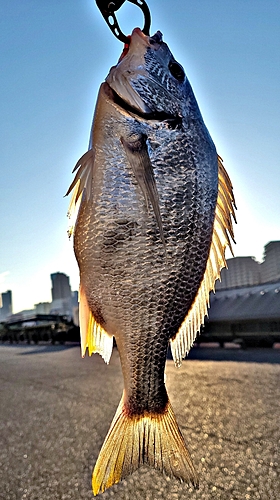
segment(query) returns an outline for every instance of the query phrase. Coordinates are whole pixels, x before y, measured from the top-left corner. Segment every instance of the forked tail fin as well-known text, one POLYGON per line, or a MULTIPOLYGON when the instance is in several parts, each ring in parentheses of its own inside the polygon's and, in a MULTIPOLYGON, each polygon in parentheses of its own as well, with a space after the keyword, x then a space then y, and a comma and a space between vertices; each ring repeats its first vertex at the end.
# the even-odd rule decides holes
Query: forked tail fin
POLYGON ((102 447, 93 472, 92 485, 94 496, 131 474, 143 464, 149 465, 163 472, 170 477, 175 477, 186 483, 192 483, 194 487, 198 489, 198 478, 182 435, 177 424, 173 410, 169 401, 163 414, 146 414, 142 416, 127 416, 122 398, 102 447))

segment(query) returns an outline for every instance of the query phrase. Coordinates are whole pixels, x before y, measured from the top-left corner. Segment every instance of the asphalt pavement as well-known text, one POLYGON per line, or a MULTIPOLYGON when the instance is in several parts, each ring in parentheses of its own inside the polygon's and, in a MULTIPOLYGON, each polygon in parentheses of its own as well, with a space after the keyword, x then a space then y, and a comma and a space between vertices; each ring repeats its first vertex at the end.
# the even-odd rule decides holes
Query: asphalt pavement
MULTIPOLYGON (((183 363, 181 369, 176 369, 171 360, 167 362, 167 387, 174 410, 200 477, 200 489, 196 491, 149 468, 142 468, 124 481, 114 486, 99 496, 100 500, 186 500, 280 500, 279 466, 280 410, 280 350, 247 350, 242 353, 235 350, 206 349, 200 348, 193 352, 191 358, 183 363)), ((122 378, 118 354, 115 349, 108 367, 98 355, 81 359, 79 347, 62 346, 2 345, 0 352, 0 500, 71 500, 92 499, 91 484, 92 470, 122 393, 122 378)))

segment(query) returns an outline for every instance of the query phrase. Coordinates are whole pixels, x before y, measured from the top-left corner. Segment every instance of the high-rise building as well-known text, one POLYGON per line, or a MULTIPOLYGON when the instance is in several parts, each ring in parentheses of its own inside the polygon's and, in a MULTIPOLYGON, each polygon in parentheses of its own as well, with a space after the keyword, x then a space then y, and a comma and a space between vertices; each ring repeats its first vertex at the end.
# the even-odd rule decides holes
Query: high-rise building
POLYGON ((73 307, 74 307, 78 306, 78 302, 79 298, 78 295, 78 291, 73 291, 72 294, 72 303, 73 307))
POLYGON ((72 317, 72 294, 69 279, 69 277, 63 273, 58 272, 51 274, 52 287, 51 292, 52 294, 51 313, 59 314, 67 316, 72 317))
POLYGON ((75 325, 79 326, 79 308, 78 295, 78 291, 73 291, 72 294, 72 315, 73 321, 75 325))
POLYGON ((232 288, 245 286, 256 285, 260 283, 261 281, 260 265, 254 258, 250 257, 234 257, 236 258, 227 259, 227 263, 228 269, 222 269, 221 274, 221 282, 217 281, 216 284, 216 289, 219 290, 232 288))
POLYGON ((51 274, 52 288, 51 293, 52 291, 52 299, 53 301, 57 299, 66 299, 71 298, 72 295, 71 290, 69 279, 69 277, 63 273, 58 272, 56 273, 51 274))
POLYGON ((8 316, 12 314, 12 292, 13 291, 9 290, 6 292, 1 294, 0 309, 0 320, 5 321, 8 316))
POLYGON ((261 266, 261 272, 262 282, 269 282, 276 281, 280 279, 280 241, 272 241, 265 245, 264 252, 264 260, 261 266))

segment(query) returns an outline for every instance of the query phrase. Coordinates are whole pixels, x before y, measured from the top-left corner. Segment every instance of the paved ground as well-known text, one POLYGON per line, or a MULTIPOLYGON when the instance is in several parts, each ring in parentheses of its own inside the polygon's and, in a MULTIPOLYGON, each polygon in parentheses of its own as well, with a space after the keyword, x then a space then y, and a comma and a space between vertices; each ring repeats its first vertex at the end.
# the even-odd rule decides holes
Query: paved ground
MULTIPOLYGON (((234 351, 225 351, 227 361, 216 361, 223 351, 199 349, 193 356, 201 359, 189 359, 178 371, 169 360, 167 366, 167 382, 169 394, 179 423, 200 475, 200 490, 196 491, 147 468, 141 469, 128 479, 106 491, 99 499, 134 500, 251 500, 280 500, 279 464, 280 410, 280 351, 247 351, 241 354, 234 351)), ((120 398, 122 390, 122 379, 117 351, 107 367, 98 355, 81 360, 78 347, 69 348, 38 346, 6 346, 0 346, 0 500, 69 500, 92 499, 91 486, 91 471, 120 398)))

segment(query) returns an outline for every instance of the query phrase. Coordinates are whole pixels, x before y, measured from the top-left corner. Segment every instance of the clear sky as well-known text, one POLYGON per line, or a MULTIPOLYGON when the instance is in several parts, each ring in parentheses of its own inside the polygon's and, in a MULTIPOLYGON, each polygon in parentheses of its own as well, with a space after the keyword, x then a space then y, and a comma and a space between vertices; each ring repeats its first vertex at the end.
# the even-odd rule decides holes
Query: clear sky
MULTIPOLYGON (((72 289, 78 289, 78 271, 70 241, 67 236, 68 221, 66 216, 69 200, 63 197, 72 179, 71 171, 77 160, 87 149, 92 117, 99 86, 122 52, 122 44, 114 38, 98 10, 94 0, 0 0, 0 101, 1 105, 0 120, 1 146, 0 151, 1 185, 0 208, 0 293, 10 289, 13 293, 14 312, 33 307, 34 303, 51 300, 50 273, 60 271, 69 275, 72 289)), ((152 32, 160 30, 177 60, 183 65, 196 95, 203 117, 232 180, 238 208, 237 216, 235 256, 254 256, 261 262, 265 243, 280 239, 280 11, 280 0, 149 0, 152 17, 152 32)), ((130 33, 135 26, 144 26, 141 10, 130 4, 122 6, 118 16, 123 32, 130 33)))

